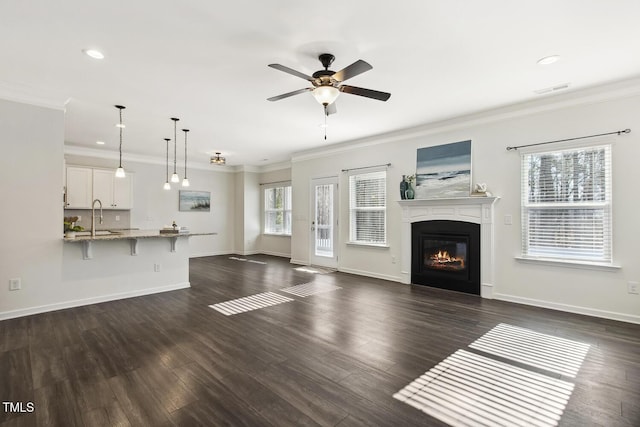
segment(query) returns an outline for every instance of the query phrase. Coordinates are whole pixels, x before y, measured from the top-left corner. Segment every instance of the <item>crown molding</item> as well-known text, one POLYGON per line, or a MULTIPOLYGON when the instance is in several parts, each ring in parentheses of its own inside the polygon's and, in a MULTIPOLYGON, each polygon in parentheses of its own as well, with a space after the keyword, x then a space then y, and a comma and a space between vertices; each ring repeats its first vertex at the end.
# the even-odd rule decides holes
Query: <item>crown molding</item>
MULTIPOLYGON (((85 157, 112 160, 119 160, 119 152, 113 150, 99 149, 73 145, 68 145, 64 144, 64 154, 85 157)), ((135 163, 139 163, 166 166, 166 158, 156 157, 145 155, 127 153, 126 160, 135 163)), ((213 166, 208 164, 188 162, 188 169, 202 170, 212 172, 222 172, 231 173, 235 172, 235 167, 231 166, 213 166)))
POLYGON ((291 169, 292 165, 291 166, 291 161, 285 161, 283 162, 276 163, 260 166, 259 165, 260 172, 269 172, 282 170, 291 169))
POLYGON ((305 150, 292 154, 291 163, 301 162, 343 153, 356 149, 366 148, 386 143, 397 142, 420 137, 447 132, 514 118, 578 106, 600 103, 619 99, 640 96, 640 78, 634 78, 559 94, 547 95, 542 95, 542 98, 483 111, 383 134, 332 145, 326 148, 305 150))
POLYGON ((39 107, 61 111, 66 111, 66 106, 70 99, 66 99, 62 101, 58 99, 35 96, 17 91, 13 91, 12 89, 7 87, 0 81, 0 99, 7 101, 39 107))
MULTIPOLYGON (((218 172, 233 173, 242 172, 261 173, 289 169, 291 168, 291 162, 287 161, 262 166, 240 165, 212 165, 208 163, 200 163, 188 162, 188 168, 213 172, 218 172)), ((64 154, 77 156, 111 160, 119 160, 119 152, 113 150, 93 148, 81 146, 64 144, 64 154)), ((131 153, 127 153, 126 160, 132 162, 165 166, 166 161, 165 157, 156 157, 131 153)))

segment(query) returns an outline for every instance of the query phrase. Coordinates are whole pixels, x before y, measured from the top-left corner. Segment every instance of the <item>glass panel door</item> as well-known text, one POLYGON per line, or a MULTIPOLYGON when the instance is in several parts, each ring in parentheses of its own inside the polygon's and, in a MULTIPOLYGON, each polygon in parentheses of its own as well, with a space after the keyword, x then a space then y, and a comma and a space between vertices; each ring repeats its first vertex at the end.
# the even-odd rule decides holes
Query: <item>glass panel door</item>
POLYGON ((337 267, 337 255, 336 251, 337 233, 337 211, 336 207, 337 193, 337 177, 314 179, 312 182, 312 210, 311 214, 312 222, 311 227, 312 235, 311 256, 310 258, 311 264, 329 267, 337 267))

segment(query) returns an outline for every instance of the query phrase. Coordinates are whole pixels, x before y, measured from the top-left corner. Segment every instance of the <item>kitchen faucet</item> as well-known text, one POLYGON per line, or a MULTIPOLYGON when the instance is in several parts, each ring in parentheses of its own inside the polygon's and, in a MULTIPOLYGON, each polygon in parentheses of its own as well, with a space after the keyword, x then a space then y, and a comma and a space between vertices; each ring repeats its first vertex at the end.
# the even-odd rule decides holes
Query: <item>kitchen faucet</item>
POLYGON ((96 233, 95 226, 95 206, 96 202, 99 203, 100 212, 100 216, 99 220, 101 225, 103 223, 102 202, 98 199, 94 199, 92 205, 92 210, 91 231, 91 237, 95 237, 96 233))

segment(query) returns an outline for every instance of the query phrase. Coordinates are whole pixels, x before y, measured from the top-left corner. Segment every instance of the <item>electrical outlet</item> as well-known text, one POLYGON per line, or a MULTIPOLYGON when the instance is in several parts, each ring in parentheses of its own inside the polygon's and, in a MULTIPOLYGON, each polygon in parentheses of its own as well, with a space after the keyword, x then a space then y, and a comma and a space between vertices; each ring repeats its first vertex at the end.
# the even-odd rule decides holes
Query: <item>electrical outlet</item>
POLYGON ((20 290, 21 288, 21 279, 19 278, 12 278, 14 279, 9 279, 9 290, 11 291, 20 290))
POLYGON ((115 217, 115 221, 120 221, 120 215, 116 215, 115 217))
POLYGON ((396 256, 392 256, 391 259, 392 264, 396 264, 396 256))
POLYGON ((161 268, 161 265, 157 263, 155 263, 154 266, 154 272, 160 272, 161 268))
POLYGON ((81 215, 77 215, 78 219, 78 223, 79 222, 82 220, 82 216, 81 215))
POLYGON ((513 224, 513 220, 512 215, 505 215, 504 218, 504 224, 507 225, 511 225, 513 224))
POLYGON ((631 294, 640 294, 640 283, 636 281, 629 281, 628 284, 628 293, 631 294))

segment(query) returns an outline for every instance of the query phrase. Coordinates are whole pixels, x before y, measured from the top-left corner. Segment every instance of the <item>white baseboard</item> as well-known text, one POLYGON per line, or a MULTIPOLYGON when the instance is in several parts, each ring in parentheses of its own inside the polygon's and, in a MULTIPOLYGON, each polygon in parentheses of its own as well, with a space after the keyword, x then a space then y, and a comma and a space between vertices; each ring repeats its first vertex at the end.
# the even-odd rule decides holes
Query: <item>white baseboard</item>
POLYGON ((565 304, 533 299, 510 295, 497 293, 493 293, 493 299, 528 305, 578 314, 620 321, 631 323, 640 324, 640 316, 636 315, 615 312, 565 304))
POLYGON ((259 253, 278 257, 289 258, 291 257, 290 253, 283 253, 271 251, 260 251, 259 253))
POLYGON ((300 260, 292 259, 290 261, 291 264, 304 265, 309 265, 309 262, 304 260, 300 260))
POLYGON ((262 252, 255 250, 252 250, 248 251, 244 251, 236 252, 240 255, 246 256, 249 255, 254 255, 259 254, 262 252))
POLYGON ((338 271, 351 274, 380 279, 397 282, 402 283, 403 281, 402 277, 374 273, 367 271, 360 270, 341 267, 338 267, 338 271))
POLYGON ((203 252, 195 253, 189 255, 189 258, 195 258, 213 256, 217 256, 224 255, 233 254, 234 252, 230 250, 226 250, 226 251, 203 252))
POLYGON ((98 303, 147 295, 182 289, 189 288, 191 284, 188 282, 181 283, 127 292, 100 296, 51 304, 4 312, 0 312, 0 320, 4 320, 42 313, 98 303))

